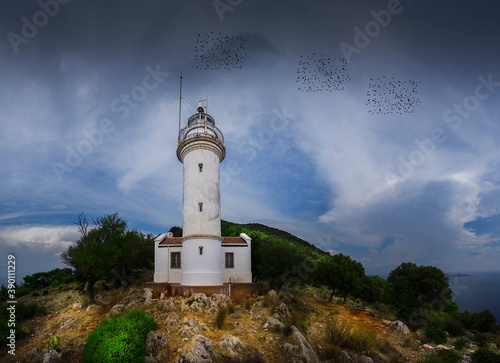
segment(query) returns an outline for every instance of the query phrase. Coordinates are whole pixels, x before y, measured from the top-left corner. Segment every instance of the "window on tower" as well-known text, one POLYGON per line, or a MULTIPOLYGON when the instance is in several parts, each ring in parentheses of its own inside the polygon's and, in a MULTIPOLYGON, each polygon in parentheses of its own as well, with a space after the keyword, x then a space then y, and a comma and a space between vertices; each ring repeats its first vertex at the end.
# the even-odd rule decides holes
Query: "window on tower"
POLYGON ((230 252, 232 253, 225 253, 225 268, 234 268, 234 253, 230 252))
POLYGON ((171 266, 169 266, 173 269, 180 269, 181 267, 181 252, 171 252, 171 266))
POLYGON ((199 255, 202 255, 203 253, 203 246, 199 246, 199 255))
POLYGON ((203 210, 203 203, 199 203, 199 212, 202 212, 203 210))
POLYGON ((202 172, 203 170, 203 163, 199 163, 198 165, 199 169, 199 172, 202 172))

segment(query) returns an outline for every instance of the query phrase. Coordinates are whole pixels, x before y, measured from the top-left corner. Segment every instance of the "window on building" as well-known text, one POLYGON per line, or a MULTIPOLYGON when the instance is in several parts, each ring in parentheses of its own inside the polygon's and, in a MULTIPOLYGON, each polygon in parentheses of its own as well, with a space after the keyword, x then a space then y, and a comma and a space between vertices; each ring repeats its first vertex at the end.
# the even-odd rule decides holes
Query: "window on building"
POLYGON ((203 170, 203 163, 199 163, 198 165, 199 169, 199 172, 202 172, 203 170))
POLYGON ((203 253, 203 246, 199 246, 199 255, 202 255, 203 253))
POLYGON ((181 268, 181 252, 171 252, 171 268, 181 268))
POLYGON ((199 203, 199 212, 202 212, 203 210, 203 203, 199 203))
POLYGON ((225 268, 234 268, 234 253, 225 253, 225 268))

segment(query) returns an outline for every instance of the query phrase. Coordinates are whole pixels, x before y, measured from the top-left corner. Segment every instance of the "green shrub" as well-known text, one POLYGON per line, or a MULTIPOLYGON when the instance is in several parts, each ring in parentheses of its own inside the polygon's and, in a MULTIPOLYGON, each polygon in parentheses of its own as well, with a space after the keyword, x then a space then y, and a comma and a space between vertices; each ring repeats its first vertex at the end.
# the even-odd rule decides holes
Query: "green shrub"
POLYGON ((59 352, 61 351, 61 344, 60 337, 57 335, 55 335, 48 339, 48 349, 49 351, 53 349, 59 352))
POLYGON ((466 341, 464 338, 460 337, 461 338, 456 339, 454 343, 454 346, 456 350, 461 350, 465 347, 466 341))
POLYGON ((479 347, 486 347, 488 342, 487 339, 487 335, 484 333, 482 333, 476 332, 473 337, 473 340, 477 343, 479 347))
POLYGON ((447 339, 446 334, 442 329, 438 328, 428 327, 425 331, 425 336, 430 340, 437 344, 442 344, 446 343, 447 339))
POLYGON ((500 355, 487 349, 483 348, 479 348, 472 356, 473 360, 474 363, 500 363, 500 355))
POLYGON ((299 329, 303 332, 305 332, 308 328, 309 330, 309 323, 305 320, 300 320, 299 327, 299 329))
POLYGON ((235 307, 233 303, 229 303, 227 306, 228 310, 228 314, 233 314, 235 311, 235 307))
POLYGON ((156 329, 156 324, 153 317, 149 316, 142 310, 133 310, 127 314, 106 320, 89 334, 82 356, 83 363, 118 362, 143 362, 146 343, 146 338, 149 331, 156 329))
POLYGON ((466 333, 465 332, 464 328, 461 322, 457 318, 451 317, 449 317, 444 319, 441 325, 443 330, 447 332, 452 336, 462 336, 466 333))
POLYGON ((456 363, 460 362, 461 358, 462 358, 460 354, 454 350, 450 350, 442 349, 428 356, 420 361, 420 363, 456 363))
POLYGON ((49 290, 45 289, 44 291, 43 289, 43 295, 45 296, 49 294, 49 290))
POLYGON ((70 300, 73 296, 71 293, 67 293, 65 297, 67 299, 65 300, 70 300))
POLYGON ((219 329, 221 329, 228 314, 228 309, 226 308, 219 308, 216 315, 215 320, 215 326, 219 329))
POLYGON ((30 295, 33 297, 38 297, 39 295, 39 293, 35 291, 36 292, 34 292, 30 295))

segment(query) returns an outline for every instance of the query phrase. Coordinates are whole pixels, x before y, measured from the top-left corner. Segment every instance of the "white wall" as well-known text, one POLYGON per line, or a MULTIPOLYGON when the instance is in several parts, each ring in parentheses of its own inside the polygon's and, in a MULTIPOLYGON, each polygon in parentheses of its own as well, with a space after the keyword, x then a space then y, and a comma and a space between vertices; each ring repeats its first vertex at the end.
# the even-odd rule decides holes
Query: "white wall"
POLYGON ((239 282, 250 283, 252 282, 251 265, 251 260, 250 251, 249 247, 231 246, 223 246, 222 251, 223 277, 224 283, 228 283, 231 277, 231 282, 239 282), (234 268, 225 268, 225 253, 230 253, 234 253, 234 268))
POLYGON ((183 162, 183 237, 199 235, 211 235, 220 237, 220 185, 219 162, 219 156, 212 151, 205 149, 195 149, 188 152, 185 156, 183 162), (199 163, 203 163, 203 172, 199 171, 199 163), (202 212, 199 211, 199 203, 203 203, 203 208, 202 212))
POLYGON ((170 252, 181 252, 181 265, 183 256, 181 251, 182 247, 180 246, 172 246, 158 247, 159 242, 155 242, 155 265, 154 282, 158 282, 181 283, 181 269, 170 269, 170 252))
POLYGON ((197 286, 206 285, 222 285, 223 281, 222 270, 220 265, 221 247, 221 241, 217 239, 202 238, 184 239, 182 249, 182 266, 181 285, 188 285, 197 286), (203 254, 199 255, 199 247, 203 246, 203 254))

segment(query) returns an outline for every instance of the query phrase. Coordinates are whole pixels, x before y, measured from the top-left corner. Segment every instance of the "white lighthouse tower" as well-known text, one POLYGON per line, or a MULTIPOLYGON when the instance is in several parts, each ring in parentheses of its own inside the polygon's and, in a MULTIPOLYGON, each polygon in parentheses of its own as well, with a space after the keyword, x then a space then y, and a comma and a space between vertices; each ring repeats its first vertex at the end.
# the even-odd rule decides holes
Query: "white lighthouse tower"
POLYGON ((223 285, 223 267, 221 259, 222 252, 220 184, 219 164, 224 160, 226 151, 222 132, 215 125, 214 119, 205 112, 202 100, 198 104, 197 113, 191 116, 188 120, 187 126, 180 130, 178 139, 177 156, 179 160, 183 165, 183 224, 181 285, 194 286, 223 285))

